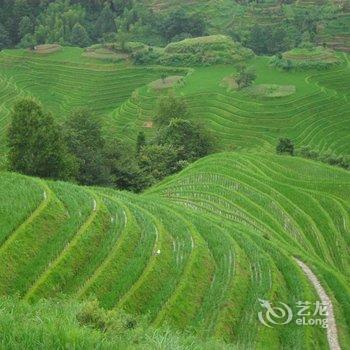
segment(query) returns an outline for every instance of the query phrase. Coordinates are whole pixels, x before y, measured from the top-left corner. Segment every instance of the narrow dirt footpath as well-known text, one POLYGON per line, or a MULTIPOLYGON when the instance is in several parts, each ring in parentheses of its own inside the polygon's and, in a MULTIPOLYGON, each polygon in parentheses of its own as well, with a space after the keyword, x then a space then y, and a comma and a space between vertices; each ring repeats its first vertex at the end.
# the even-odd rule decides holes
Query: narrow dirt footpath
POLYGON ((327 337, 330 350, 341 350, 338 339, 337 329, 334 314, 333 305, 331 300, 328 296, 315 275, 307 265, 301 261, 297 259, 295 259, 298 264, 302 269, 305 274, 313 285, 316 290, 322 304, 328 305, 327 309, 328 313, 327 314, 327 337))

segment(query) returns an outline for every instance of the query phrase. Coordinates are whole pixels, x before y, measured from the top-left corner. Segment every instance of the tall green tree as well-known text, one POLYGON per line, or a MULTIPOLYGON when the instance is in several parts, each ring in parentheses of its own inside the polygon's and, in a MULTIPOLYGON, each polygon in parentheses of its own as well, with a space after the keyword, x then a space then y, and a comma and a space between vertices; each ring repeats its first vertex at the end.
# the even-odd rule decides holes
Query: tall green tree
POLYGON ((108 168, 110 175, 109 179, 110 185, 119 189, 128 191, 139 192, 152 184, 152 177, 143 170, 139 165, 137 160, 134 155, 134 152, 126 145, 119 141, 115 141, 106 143, 104 150, 104 161, 108 168))
POLYGON ((26 98, 16 103, 11 114, 11 121, 8 132, 9 159, 10 169, 14 171, 33 176, 58 179, 67 179, 74 171, 74 166, 65 146, 61 129, 56 123, 52 115, 43 111, 42 106, 32 99, 26 98))
POLYGON ((179 9, 169 13, 164 19, 160 21, 160 29, 163 36, 168 41, 172 40, 175 36, 190 37, 196 37, 205 35, 206 29, 206 23, 202 17, 198 14, 194 15, 188 15, 183 9, 179 9))
POLYGON ((35 38, 34 35, 30 34, 26 34, 22 39, 18 46, 21 48, 29 48, 33 50, 35 46, 37 43, 35 38))
POLYGON ((111 10, 110 6, 106 1, 106 3, 98 18, 96 22, 96 31, 100 38, 101 37, 106 33, 109 33, 114 32, 117 30, 115 22, 113 13, 111 10))
POLYGON ((71 39, 71 43, 74 45, 81 47, 86 47, 88 46, 90 41, 86 30, 84 26, 83 27, 80 23, 76 23, 73 28, 72 30, 71 39))
POLYGON ((169 125, 161 129, 158 136, 158 143, 161 145, 170 145, 176 149, 178 153, 178 160, 192 161, 205 156, 212 152, 214 148, 214 140, 210 133, 200 124, 188 120, 184 120, 179 118, 175 118, 170 121, 169 125))
POLYGON ((88 109, 78 109, 73 112, 64 125, 65 133, 65 137, 69 151, 74 155, 78 164, 78 171, 76 179, 80 183, 86 185, 99 185, 108 184, 109 180, 109 172, 104 160, 103 152, 105 144, 102 134, 101 124, 95 115, 88 109))
POLYGON ((289 154, 293 156, 295 151, 295 147, 293 142, 291 139, 287 138, 280 138, 278 143, 276 147, 276 150, 277 154, 289 154))
POLYGON ((28 34, 32 34, 34 28, 32 20, 27 16, 26 16, 22 18, 19 24, 19 33, 21 38, 28 34))
POLYGON ((69 43, 71 39, 73 26, 78 23, 84 23, 86 19, 86 11, 80 4, 71 4, 70 1, 64 0, 57 0, 52 2, 38 15, 36 31, 35 32, 38 43, 44 38, 46 43, 59 43, 63 45, 69 43))
POLYGON ((154 118, 154 122, 160 127, 168 125, 171 119, 175 118, 188 119, 189 113, 186 102, 182 98, 171 95, 173 94, 169 95, 163 96, 159 98, 158 103, 156 115, 154 118))
POLYGON ((146 137, 144 132, 142 131, 141 130, 138 134, 136 144, 136 153, 139 154, 140 150, 141 152, 142 147, 146 145, 146 137))
POLYGON ((167 144, 161 145, 154 144, 150 144, 142 148, 139 154, 139 163, 142 170, 153 178, 153 182, 158 181, 169 175, 174 173, 179 170, 181 170, 182 163, 178 159, 178 150, 171 145, 167 144))
POLYGON ((6 30, 4 26, 0 23, 0 50, 1 50, 9 46, 11 42, 10 39, 8 31, 6 30))

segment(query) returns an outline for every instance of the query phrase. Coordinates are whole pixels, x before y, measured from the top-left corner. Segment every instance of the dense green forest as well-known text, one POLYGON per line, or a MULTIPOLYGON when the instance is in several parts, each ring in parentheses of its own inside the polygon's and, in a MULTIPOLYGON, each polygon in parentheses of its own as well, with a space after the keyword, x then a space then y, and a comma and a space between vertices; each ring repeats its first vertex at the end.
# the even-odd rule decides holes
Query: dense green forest
POLYGON ((308 6, 290 1, 273 2, 255 1, 240 2, 224 1, 221 6, 225 6, 224 12, 213 12, 211 1, 202 9, 195 11, 190 7, 170 7, 165 11, 159 11, 159 4, 151 1, 125 0, 92 1, 46 0, 5 0, 1 2, 0 21, 0 48, 13 47, 22 47, 27 48, 46 43, 54 43, 85 47, 97 42, 130 41, 141 41, 147 44, 162 46, 170 42, 219 32, 230 36, 244 45, 251 48, 258 54, 273 54, 293 48, 304 42, 325 42, 336 45, 329 38, 329 32, 333 29, 333 39, 337 32, 341 33, 348 30, 349 19, 346 15, 349 10, 349 2, 326 2, 308 6), (222 21, 219 30, 217 21, 222 21), (274 21, 268 21, 268 16, 274 21), (241 22, 244 17, 247 21, 241 22))

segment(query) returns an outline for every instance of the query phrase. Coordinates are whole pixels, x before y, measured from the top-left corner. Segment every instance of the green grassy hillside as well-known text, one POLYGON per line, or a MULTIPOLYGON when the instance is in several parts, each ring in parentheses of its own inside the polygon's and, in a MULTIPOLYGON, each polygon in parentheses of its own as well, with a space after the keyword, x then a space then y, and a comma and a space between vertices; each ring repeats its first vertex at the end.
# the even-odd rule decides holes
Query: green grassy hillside
MULTIPOLYGON (((187 77, 184 84, 175 88, 177 93, 185 97, 193 117, 206 124, 215 133, 222 149, 230 149, 251 151, 264 149, 269 152, 273 152, 278 139, 282 135, 290 137, 298 147, 309 145, 316 150, 345 155, 350 153, 349 145, 350 125, 347 111, 349 110, 349 96, 347 87, 350 79, 350 68, 345 62, 333 69, 324 71, 302 71, 282 72, 270 66, 268 58, 259 57, 250 62, 250 66, 255 70, 258 78, 255 85, 268 84, 288 85, 295 88, 295 93, 284 97, 271 98, 262 96, 259 98, 245 90, 239 91, 230 91, 223 82, 225 78, 231 76, 235 71, 235 67, 225 66, 196 68, 194 72, 187 77)), ((141 87, 134 95, 111 114, 112 118, 110 128, 121 137, 127 133, 127 137, 132 140, 136 139, 137 132, 144 126, 147 121, 152 119, 157 99, 156 93, 147 87, 141 87)), ((147 133, 152 134, 152 130, 146 129, 147 133)))
POLYGON ((83 57, 84 50, 77 48, 65 48, 60 51, 52 54, 37 54, 22 50, 9 50, 0 53, 0 150, 3 150, 6 127, 8 123, 9 112, 15 100, 22 96, 31 95, 36 97, 58 118, 63 120, 72 109, 85 106, 92 109, 100 115, 104 116, 119 106, 132 95, 134 90, 159 78, 164 71, 170 75, 180 71, 178 70, 159 67, 153 68, 136 67, 129 64, 113 64, 100 60, 83 57))
MULTIPOLYGON (((92 296, 106 310, 123 310, 128 314, 147 318, 147 325, 154 327, 169 325, 177 332, 187 332, 205 340, 213 337, 240 349, 327 349, 331 338, 345 349, 350 347, 350 237, 350 173, 344 170, 300 158, 274 155, 279 137, 291 138, 297 147, 307 146, 321 154, 350 155, 349 83, 350 69, 348 54, 335 53, 339 64, 323 70, 303 69, 285 71, 272 66, 270 57, 256 57, 246 61, 248 68, 256 72, 257 80, 248 89, 236 90, 232 83, 238 67, 232 65, 178 67, 133 65, 127 57, 120 63, 85 55, 81 48, 63 48, 55 53, 40 54, 22 50, 5 50, 0 53, 0 167, 6 151, 6 131, 13 102, 23 96, 35 96, 61 123, 75 107, 89 107, 101 118, 106 138, 118 138, 133 146, 140 130, 145 131, 149 138, 157 132, 152 122, 159 96, 170 89, 185 100, 192 118, 203 123, 216 137, 219 151, 237 151, 233 153, 219 153, 200 160, 140 195, 101 188, 81 187, 68 183, 47 181, 4 172, 0 172, 0 296, 16 295, 25 301, 17 304, 18 312, 40 313, 49 327, 57 323, 57 312, 43 314, 40 300, 65 295, 80 302, 62 306, 79 344, 85 335, 87 347, 97 341, 112 347, 121 339, 106 339, 104 335, 87 333, 75 322, 76 312, 92 296), (321 296, 332 302, 331 327, 301 327, 293 323, 272 328, 263 326, 256 315, 262 310, 259 299, 289 304, 296 315, 298 301, 317 302, 321 296), (26 302, 40 302, 31 307, 26 302)), ((18 340, 17 348, 25 346, 18 339, 29 339, 18 319, 11 323, 1 324, 13 338, 0 338, 0 346, 18 340), (12 333, 17 326, 22 331, 20 338, 12 333)), ((13 302, 0 299, 5 318, 13 302)), ((145 346, 157 348, 156 340, 147 334, 145 346)), ((173 334, 166 339, 157 338, 162 344, 177 343, 173 334)), ((179 348, 189 348, 191 340, 179 340, 179 348)), ((37 340, 38 330, 31 319, 30 324, 37 340)), ((222 348, 221 344, 213 343, 208 349, 222 348)), ((64 327, 61 339, 70 339, 64 327)), ((50 332, 46 341, 55 345, 50 332)))
POLYGON ((98 307, 95 301, 80 302, 72 300, 59 299, 55 300, 43 300, 33 305, 15 298, 0 298, 0 327, 2 331, 0 335, 0 343, 2 348, 11 350, 22 349, 40 350, 53 349, 75 349, 79 350, 94 349, 131 349, 135 350, 175 348, 181 350, 189 349, 197 350, 228 349, 232 350, 231 346, 215 340, 202 340, 195 336, 182 334, 172 331, 168 327, 160 329, 150 326, 146 320, 118 312, 104 310, 98 307))
POLYGON ((284 302, 294 307, 297 300, 315 301, 319 298, 312 284, 294 258, 307 265, 317 277, 333 304, 339 340, 344 349, 350 346, 349 330, 350 326, 350 263, 349 254, 350 174, 346 171, 299 158, 231 153, 222 153, 202 159, 181 172, 141 195, 98 188, 86 188, 64 183, 39 180, 9 173, 1 173, 0 210, 7 224, 1 226, 0 265, 0 294, 16 294, 28 301, 36 301, 42 297, 55 297, 62 293, 74 298, 85 299, 93 295, 105 309, 123 309, 130 315, 146 314, 154 326, 167 324, 176 329, 189 331, 203 338, 213 336, 246 349, 285 348, 324 349, 328 347, 325 328, 317 327, 300 327, 293 324, 272 328, 261 326, 256 315, 261 309, 258 298, 284 302), (22 205, 24 197, 31 200, 22 205))
POLYGON ((14 101, 20 96, 31 95, 36 97, 62 121, 73 108, 85 106, 92 108, 102 118, 107 136, 120 138, 133 144, 139 131, 144 130, 148 136, 154 135, 151 121, 154 116, 157 98, 163 91, 153 89, 151 83, 160 79, 163 73, 168 76, 179 75, 186 76, 183 84, 179 84, 174 87, 176 93, 184 97, 193 116, 209 127, 217 137, 220 150, 240 150, 249 151, 262 150, 273 152, 279 137, 284 136, 291 138, 297 147, 308 146, 322 153, 333 153, 337 155, 350 155, 349 93, 350 69, 348 55, 338 54, 340 62, 336 67, 322 71, 313 70, 284 72, 270 65, 269 58, 259 57, 246 63, 256 72, 258 78, 255 84, 258 88, 270 84, 291 86, 292 95, 277 97, 259 96, 246 90, 230 91, 224 81, 237 71, 235 67, 229 65, 223 66, 197 67, 193 69, 160 67, 139 67, 127 63, 113 64, 82 56, 82 49, 65 48, 59 52, 44 56, 32 54, 25 51, 5 51, 0 54, 0 146, 3 154, 9 113, 14 101))
POLYGON ((349 19, 350 18, 348 4, 347 0, 333 0, 329 1, 319 0, 299 0, 284 2, 272 0, 259 2, 252 2, 225 0, 195 0, 189 1, 181 0, 176 2, 169 0, 147 0, 145 3, 156 12, 167 12, 181 8, 187 12, 203 16, 209 23, 209 30, 210 34, 234 31, 240 32, 244 38, 247 31, 255 25, 276 25, 290 19, 293 14, 299 11, 307 11, 319 14, 318 10, 323 11, 324 15, 318 22, 316 41, 320 44, 325 43, 330 47, 341 51, 350 52, 350 46, 349 19))

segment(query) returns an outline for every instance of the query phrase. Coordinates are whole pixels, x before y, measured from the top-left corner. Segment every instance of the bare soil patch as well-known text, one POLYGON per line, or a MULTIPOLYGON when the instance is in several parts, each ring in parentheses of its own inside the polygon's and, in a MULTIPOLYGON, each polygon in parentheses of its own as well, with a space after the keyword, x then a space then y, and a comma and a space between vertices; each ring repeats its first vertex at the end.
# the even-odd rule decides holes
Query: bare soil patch
POLYGON ((226 87, 229 90, 236 90, 238 89, 238 85, 234 76, 229 76, 227 77, 226 77, 222 80, 221 85, 222 86, 226 87))
POLYGON ((164 79, 160 79, 150 83, 149 86, 154 89, 157 90, 168 89, 173 87, 177 84, 183 80, 183 76, 169 76, 164 79))
POLYGON ((153 128, 153 121, 148 121, 144 123, 143 126, 144 128, 148 128, 149 129, 153 128))
POLYGON ((273 98, 289 96, 295 93, 297 88, 293 85, 288 85, 266 84, 259 84, 257 85, 253 85, 245 89, 245 90, 248 94, 253 96, 256 97, 262 97, 273 98))
POLYGON ((88 48, 83 52, 82 56, 85 57, 103 60, 109 60, 116 61, 125 60, 129 58, 129 55, 125 53, 119 53, 107 48, 98 48, 96 49, 92 48, 88 48))
POLYGON ((44 45, 39 45, 35 46, 33 52, 40 54, 44 54, 53 53, 61 50, 62 48, 60 45, 56 44, 42 44, 44 45))

